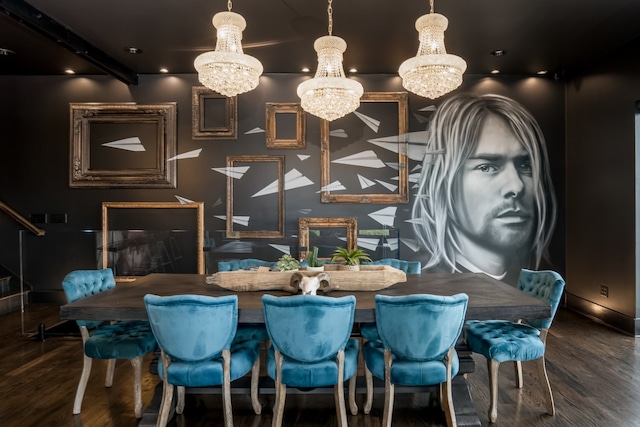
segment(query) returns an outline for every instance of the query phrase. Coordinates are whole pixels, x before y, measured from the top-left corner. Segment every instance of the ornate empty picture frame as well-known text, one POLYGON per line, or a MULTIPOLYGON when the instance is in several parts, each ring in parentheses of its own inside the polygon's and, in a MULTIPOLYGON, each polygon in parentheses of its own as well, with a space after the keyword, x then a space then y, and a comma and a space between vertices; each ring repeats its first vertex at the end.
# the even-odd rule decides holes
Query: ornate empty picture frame
POLYGON ((271 238, 284 237, 284 156, 253 155, 227 156, 227 169, 246 178, 241 180, 231 177, 235 173, 230 173, 227 177, 226 224, 226 238, 271 238), (243 228, 236 230, 236 223, 243 228), (259 196, 260 200, 256 201, 259 196))
POLYGON ((408 131, 408 92, 365 92, 361 99, 361 104, 356 112, 330 122, 322 119, 320 124, 321 142, 321 202, 326 203, 371 203, 392 204, 409 203, 407 142, 406 136, 408 131), (361 148, 370 145, 370 150, 361 148), (370 188, 380 190, 374 193, 370 188))
POLYGON ((265 114, 266 112, 266 147, 273 149, 286 148, 284 149, 295 148, 305 149, 306 145, 306 114, 299 103, 266 103, 265 114))
MULTIPOLYGON (((299 256, 305 259, 313 246, 319 245, 311 241, 310 234, 310 230, 319 229, 345 229, 344 232, 346 239, 346 243, 340 246, 345 246, 348 250, 353 250, 357 248, 357 217, 324 218, 304 217, 300 217, 298 220, 299 232, 298 230, 299 250, 299 256)), ((331 252, 336 248, 331 247, 331 252)), ((335 244, 332 240, 331 244, 335 244)))
POLYGON ((69 184, 71 188, 176 188, 176 162, 167 161, 176 155, 176 102, 149 104, 123 103, 116 104, 90 103, 70 103, 70 169, 69 184))
POLYGON ((227 97, 219 94, 203 86, 192 87, 192 139, 197 140, 237 140, 238 130, 237 107, 237 96, 231 97, 227 97))

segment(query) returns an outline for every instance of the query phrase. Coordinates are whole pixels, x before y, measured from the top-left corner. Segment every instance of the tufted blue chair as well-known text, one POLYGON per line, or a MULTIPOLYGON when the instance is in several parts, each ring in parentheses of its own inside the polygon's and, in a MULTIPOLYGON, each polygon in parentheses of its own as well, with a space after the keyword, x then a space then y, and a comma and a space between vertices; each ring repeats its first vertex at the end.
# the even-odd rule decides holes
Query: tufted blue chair
MULTIPOLYGON (((148 322, 142 321, 133 321, 121 322, 107 325, 97 321, 89 321, 77 320, 82 337, 84 352, 84 358, 83 368, 77 390, 73 408, 73 414, 80 414, 83 398, 90 374, 93 359, 108 359, 105 386, 112 387, 116 359, 130 360, 134 370, 134 411, 137 418, 142 417, 141 366, 144 355, 155 350, 156 342, 148 322)), ((111 268, 99 270, 78 270, 68 273, 61 283, 69 303, 109 290, 117 286, 111 268)))
POLYGON ((354 317, 356 300, 353 295, 338 298, 312 295, 300 295, 277 297, 266 294, 262 298, 266 326, 272 343, 267 356, 267 374, 276 381, 276 399, 274 405, 273 427, 278 427, 282 425, 287 386, 304 389, 334 385, 334 395, 338 417, 338 425, 347 427, 347 422, 344 395, 344 381, 349 379, 349 403, 352 415, 357 415, 357 407, 355 401, 355 385, 359 344, 357 339, 350 338, 354 317))
POLYGON ((276 262, 272 262, 255 259, 240 259, 242 260, 219 261, 218 264, 218 272, 228 271, 245 270, 250 270, 261 266, 268 267, 272 270, 276 270, 276 262))
POLYGON ((403 271, 407 274, 421 274, 421 261, 409 261, 392 258, 386 258, 382 259, 369 262, 363 262, 362 265, 387 265, 403 271))
POLYGON ((261 414, 261 405, 258 399, 258 382, 260 342, 251 338, 240 340, 235 340, 238 318, 238 304, 236 295, 217 297, 194 295, 159 296, 146 294, 144 301, 153 332, 161 350, 161 360, 158 369, 163 382, 163 395, 157 426, 166 426, 173 396, 174 385, 178 387, 177 413, 183 413, 185 387, 203 387, 222 385, 222 394, 225 426, 233 427, 230 387, 231 382, 252 372, 251 395, 253 407, 256 414, 261 414))
POLYGON ((490 406, 488 415, 491 423, 495 422, 497 418, 498 380, 499 364, 506 361, 515 361, 516 383, 517 388, 522 388, 522 369, 521 362, 535 360, 538 370, 539 379, 547 405, 547 412, 550 416, 555 414, 554 402, 546 370, 544 355, 547 335, 560 302, 565 282, 559 274, 553 271, 535 271, 523 269, 519 278, 518 289, 534 296, 550 304, 551 308, 551 317, 543 319, 533 319, 515 322, 502 320, 472 321, 467 322, 465 330, 466 341, 473 352, 481 354, 486 358, 488 363, 490 390, 490 406))
POLYGON ((468 297, 465 293, 451 296, 440 296, 424 294, 401 296, 375 295, 375 308, 376 324, 380 340, 372 340, 364 343, 363 350, 367 380, 367 400, 365 404, 365 413, 369 413, 372 403, 372 375, 385 381, 385 401, 381 426, 390 427, 392 422, 394 395, 394 385, 415 386, 440 385, 440 397, 448 426, 456 426, 455 413, 452 398, 451 380, 458 373, 459 363, 455 345, 462 331, 468 303, 468 297))

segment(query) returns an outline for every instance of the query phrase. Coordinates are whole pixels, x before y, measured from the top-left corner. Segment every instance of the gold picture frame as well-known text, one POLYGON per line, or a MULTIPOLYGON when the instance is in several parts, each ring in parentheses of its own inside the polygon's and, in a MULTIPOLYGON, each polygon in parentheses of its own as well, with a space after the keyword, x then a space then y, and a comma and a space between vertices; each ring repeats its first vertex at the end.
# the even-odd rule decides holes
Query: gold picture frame
POLYGON ((109 211, 115 209, 191 209, 195 210, 196 216, 196 264, 197 274, 205 274, 204 251, 204 202, 198 202, 182 203, 176 202, 102 202, 102 268, 107 268, 108 264, 109 251, 105 249, 109 247, 109 211))
POLYGON ((238 135, 237 100, 237 96, 231 97, 227 97, 219 94, 203 86, 192 87, 192 139, 197 140, 237 140, 238 135))
POLYGON ((350 250, 357 249, 357 217, 344 217, 328 218, 306 217, 300 217, 298 220, 298 226, 299 256, 305 260, 310 250, 310 230, 318 228, 345 228, 346 242, 345 247, 350 250))
MULTIPOLYGON (((321 193, 321 202, 326 203, 362 203, 403 204, 409 202, 408 185, 408 161, 406 136, 408 132, 408 92, 365 92, 362 97, 359 112, 372 108, 379 108, 385 117, 397 111, 397 122, 393 120, 378 121, 379 126, 384 126, 385 136, 392 135, 390 145, 396 143, 397 159, 397 183, 397 190, 393 193, 336 193, 326 188, 332 183, 331 162, 331 150, 330 121, 321 120, 320 128, 321 142, 321 188, 325 189, 321 193)), ((348 142, 351 147, 361 147, 371 139, 379 139, 378 130, 374 131, 359 117, 354 114, 350 114, 344 117, 331 122, 331 126, 342 127, 346 123, 358 128, 357 139, 348 142)), ((351 179, 356 180, 352 165, 345 168, 351 179)))
MULTIPOLYGON (((254 155, 241 155, 237 156, 227 156, 227 166, 228 170, 232 170, 240 165, 250 165, 247 172, 252 164, 265 166, 271 164, 275 165, 275 172, 274 177, 277 179, 271 184, 275 186, 275 191, 269 191, 264 194, 269 194, 276 193, 276 201, 277 207, 275 210, 277 217, 273 223, 277 225, 273 229, 251 230, 238 230, 234 228, 234 210, 235 202, 240 201, 234 194, 236 184, 234 183, 235 179, 230 175, 227 176, 226 223, 226 234, 227 238, 273 238, 284 237, 285 233, 284 224, 284 156, 254 155)), ((250 186, 259 183, 270 182, 269 173, 262 174, 254 180, 245 180, 250 186)), ((266 208, 266 203, 260 204, 262 212, 272 210, 266 208)), ((246 196, 247 204, 251 204, 249 199, 256 196, 255 192, 253 196, 246 196)), ((260 218, 266 222, 269 218, 260 218)), ((256 190, 251 187, 250 191, 256 190)))
POLYGON ((272 149, 278 149, 282 148, 287 149, 304 149, 306 146, 306 114, 299 103, 266 103, 265 111, 266 117, 266 147, 272 149), (278 136, 278 130, 277 121, 278 115, 291 115, 295 114, 295 138, 283 138, 278 136))
POLYGON ((177 104, 173 102, 153 104, 119 103, 70 103, 70 164, 69 187, 74 188, 177 188, 176 162, 167 161, 176 155, 176 118, 177 104))

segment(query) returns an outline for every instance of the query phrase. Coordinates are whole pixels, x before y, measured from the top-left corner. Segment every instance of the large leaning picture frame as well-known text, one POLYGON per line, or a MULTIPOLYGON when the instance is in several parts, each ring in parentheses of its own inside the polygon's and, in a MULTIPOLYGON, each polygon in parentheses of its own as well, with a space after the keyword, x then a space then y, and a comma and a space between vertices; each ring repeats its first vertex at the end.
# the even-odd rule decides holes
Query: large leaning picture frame
POLYGON ((176 155, 176 119, 177 103, 172 102, 153 104, 119 103, 70 103, 70 169, 69 184, 71 188, 177 188, 176 162, 167 161, 176 155))
POLYGON ((109 212, 118 209, 135 209, 139 210, 148 209, 190 209, 194 210, 196 223, 196 262, 197 274, 205 274, 204 251, 204 202, 181 203, 177 202, 103 202, 102 205, 102 268, 107 268, 109 259, 109 251, 104 249, 109 247, 110 224, 109 219, 109 212))
POLYGON ((408 121, 408 92, 365 92, 360 100, 361 106, 356 112, 331 122, 322 119, 320 124, 321 146, 321 202, 326 203, 362 203, 403 204, 409 202, 408 187, 408 169, 407 145, 408 121), (353 159, 341 166, 342 178, 336 178, 338 171, 332 171, 332 151, 347 151, 344 156, 353 159), (373 188, 380 188, 381 192, 357 191, 353 190, 359 187, 370 188, 362 185, 362 178, 373 188), (348 190, 332 190, 330 185, 335 181, 340 181, 348 190), (382 176, 379 170, 384 167, 383 171, 393 171, 394 177, 382 176), (376 161, 378 169, 357 166, 371 163, 376 161), (340 131, 340 138, 336 136, 332 145, 331 130, 340 131), (383 161, 376 156, 389 156, 389 161, 383 161), (382 179, 374 179, 368 174, 374 174, 382 179), (370 140, 379 140, 372 144, 370 140))
POLYGON ((308 253, 311 249, 310 230, 322 228, 337 229, 345 228, 346 241, 345 247, 350 250, 357 249, 357 217, 344 217, 328 218, 306 217, 300 217, 298 220, 298 229, 299 257, 306 259, 308 253))
POLYGON ((250 176, 236 183, 236 179, 229 174, 227 178, 226 223, 226 238, 271 238, 284 237, 284 156, 254 155, 227 156, 227 167, 228 171, 241 170, 243 176, 250 176), (240 222, 241 218, 245 220, 244 226, 249 228, 245 230, 235 228, 236 221, 240 222), (254 201, 257 196, 263 198, 258 202, 254 201), (254 227, 256 223, 265 225, 254 227))
POLYGON ((203 86, 192 87, 192 139, 197 140, 237 140, 238 134, 238 129, 237 96, 227 97, 219 94, 203 86))

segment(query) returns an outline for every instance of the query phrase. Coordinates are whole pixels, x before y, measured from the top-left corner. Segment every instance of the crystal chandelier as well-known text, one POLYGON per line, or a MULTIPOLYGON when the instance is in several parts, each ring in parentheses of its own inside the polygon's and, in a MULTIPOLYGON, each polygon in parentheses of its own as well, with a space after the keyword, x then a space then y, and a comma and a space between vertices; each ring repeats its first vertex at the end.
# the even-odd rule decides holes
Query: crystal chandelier
POLYGON ((246 21, 241 15, 231 12, 232 2, 227 1, 228 11, 215 14, 212 20, 213 25, 217 30, 217 39, 215 51, 206 52, 198 56, 194 62, 194 66, 198 73, 198 79, 206 87, 228 97, 232 97, 238 94, 250 91, 256 88, 263 70, 262 64, 254 57, 244 54, 241 43, 242 37, 242 32, 246 27, 246 21))
POLYGON ((359 82, 346 78, 342 65, 343 53, 346 49, 347 45, 344 39, 332 35, 332 0, 328 0, 328 16, 329 20, 328 31, 329 35, 318 38, 314 44, 314 48, 318 55, 318 67, 314 78, 303 82, 297 87, 297 93, 301 100, 301 107, 309 113, 329 121, 342 117, 358 108, 360 104, 360 98, 364 91, 362 86, 359 82))
POLYGON ((447 54, 444 43, 444 32, 449 24, 447 18, 440 14, 434 13, 434 0, 430 0, 430 13, 419 17, 414 25, 419 33, 419 46, 417 55, 403 62, 399 68, 399 74, 402 79, 402 83, 405 89, 418 95, 432 99, 439 97, 457 88, 462 82, 462 76, 467 66, 463 59, 455 55, 447 54))

